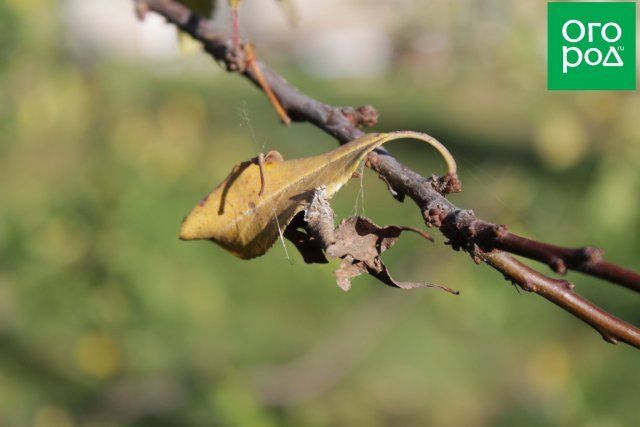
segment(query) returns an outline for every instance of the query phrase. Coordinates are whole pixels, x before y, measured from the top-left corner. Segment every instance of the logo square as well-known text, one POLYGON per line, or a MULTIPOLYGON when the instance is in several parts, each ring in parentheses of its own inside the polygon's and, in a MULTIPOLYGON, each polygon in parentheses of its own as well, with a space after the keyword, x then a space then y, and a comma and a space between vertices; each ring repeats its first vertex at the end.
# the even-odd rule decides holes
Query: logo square
POLYGON ((549 90, 636 90, 636 2, 548 2, 548 45, 547 74, 549 90))

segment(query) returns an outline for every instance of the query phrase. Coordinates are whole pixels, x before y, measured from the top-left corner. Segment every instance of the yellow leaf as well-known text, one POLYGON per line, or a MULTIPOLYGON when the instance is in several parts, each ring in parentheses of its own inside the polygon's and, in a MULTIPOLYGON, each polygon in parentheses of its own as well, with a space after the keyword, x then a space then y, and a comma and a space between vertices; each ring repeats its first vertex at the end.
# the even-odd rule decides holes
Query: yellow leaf
POLYGON ((211 240, 243 259, 249 259, 263 255, 269 250, 296 214, 302 211, 311 201, 315 189, 322 185, 326 187, 327 198, 331 198, 350 178, 359 164, 369 152, 391 140, 409 138, 422 140, 434 146, 444 156, 451 174, 456 172, 455 161, 445 147, 435 139, 423 133, 403 131, 383 134, 367 134, 334 150, 317 156, 293 160, 268 163, 264 165, 265 185, 263 195, 259 195, 261 185, 260 168, 254 161, 247 161, 235 166, 230 175, 196 206, 183 221, 180 238, 184 240, 211 240))

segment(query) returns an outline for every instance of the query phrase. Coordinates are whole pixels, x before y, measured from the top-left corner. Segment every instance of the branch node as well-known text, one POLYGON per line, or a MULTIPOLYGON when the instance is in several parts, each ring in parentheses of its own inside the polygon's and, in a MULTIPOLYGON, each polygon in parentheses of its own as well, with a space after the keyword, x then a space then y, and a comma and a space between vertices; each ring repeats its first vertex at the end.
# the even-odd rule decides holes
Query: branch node
POLYGON ((454 193, 458 193, 462 191, 462 184, 457 175, 452 173, 448 173, 441 177, 437 177, 434 183, 436 185, 436 189, 440 194, 445 195, 454 193))
POLYGON ((527 292, 531 292, 536 293, 539 291, 539 288, 528 280, 524 280, 519 283, 519 284, 522 289, 527 292))
POLYGON ((567 268, 566 264, 563 259, 557 258, 553 258, 549 263, 550 268, 556 273, 561 275, 565 275, 567 272, 567 268))
MULTIPOLYGON (((474 225, 475 217, 473 211, 457 209, 447 215, 445 211, 435 212, 429 211, 428 214, 439 213, 440 224, 438 226, 443 234, 448 238, 453 249, 458 250, 463 249, 470 252, 474 250, 472 245, 476 242, 471 242, 469 237, 472 233, 477 232, 474 225)), ((428 218, 431 219, 430 215, 428 218)))
POLYGON ((475 264, 479 265, 483 262, 483 258, 481 256, 482 251, 481 250, 477 244, 473 243, 470 251, 469 252, 471 256, 471 257, 475 264))
POLYGON ((423 216, 426 224, 429 228, 433 227, 440 228, 443 224, 446 214, 443 208, 438 203, 434 206, 423 212, 423 216))
POLYGON ((496 224, 491 227, 491 230, 493 234, 492 238, 497 239, 502 238, 507 232, 507 226, 505 225, 500 225, 496 224))
POLYGON ((558 282, 561 286, 570 291, 572 291, 575 289, 575 285, 573 283, 566 280, 559 280, 558 282))
POLYGON ((353 125, 360 128, 363 127, 372 127, 376 125, 378 121, 379 115, 378 111, 374 107, 370 105, 366 105, 355 108, 351 107, 341 107, 339 110, 353 125))
POLYGON ((599 248, 591 246, 587 246, 579 250, 580 256, 584 262, 588 264, 592 264, 600 262, 603 260, 604 251, 599 248))
MULTIPOLYGON (((227 71, 232 72, 237 72, 243 74, 247 71, 248 62, 244 48, 238 49, 234 49, 228 48, 226 52, 224 62, 226 66, 227 71)), ((230 45, 230 41, 228 44, 230 45)))

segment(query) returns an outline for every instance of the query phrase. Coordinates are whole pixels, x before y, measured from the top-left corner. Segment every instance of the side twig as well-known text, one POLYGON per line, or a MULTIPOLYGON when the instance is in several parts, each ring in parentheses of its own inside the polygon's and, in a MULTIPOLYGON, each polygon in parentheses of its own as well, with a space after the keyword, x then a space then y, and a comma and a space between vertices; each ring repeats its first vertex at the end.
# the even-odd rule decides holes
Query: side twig
POLYGON ((566 281, 549 278, 518 261, 508 254, 500 250, 481 254, 483 260, 504 274, 507 279, 514 282, 527 292, 533 292, 540 295, 546 299, 568 311, 588 324, 598 331, 606 341, 616 345, 620 341, 636 347, 640 341, 640 331, 636 328, 629 325, 620 319, 606 312, 572 291, 573 285, 566 281))
POLYGON ((591 246, 579 248, 567 248, 529 239, 507 231, 505 226, 497 226, 493 224, 478 220, 474 225, 478 241, 488 249, 495 248, 547 264, 554 272, 563 275, 569 270, 579 271, 592 276, 601 278, 613 283, 618 284, 636 292, 640 292, 640 274, 605 261, 603 257, 604 250, 591 246))

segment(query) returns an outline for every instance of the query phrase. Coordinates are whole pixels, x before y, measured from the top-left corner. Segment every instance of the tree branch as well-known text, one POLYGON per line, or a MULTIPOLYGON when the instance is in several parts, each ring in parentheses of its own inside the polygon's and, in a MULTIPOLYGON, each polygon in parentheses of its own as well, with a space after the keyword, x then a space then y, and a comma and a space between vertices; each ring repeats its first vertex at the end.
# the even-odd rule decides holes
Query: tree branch
POLYGON ((520 286, 524 291, 536 293, 579 318, 597 330, 607 342, 615 344, 620 340, 639 349, 640 331, 620 319, 606 312, 572 291, 573 285, 567 281, 549 278, 525 265, 503 251, 493 251, 480 254, 481 258, 487 263, 503 273, 507 279, 520 286))
POLYGON ((554 272, 563 275, 569 270, 579 271, 589 275, 601 278, 640 293, 640 274, 608 262, 603 259, 604 250, 591 246, 579 248, 570 248, 558 246, 526 238, 507 231, 505 227, 478 220, 474 226, 477 234, 477 240, 486 245, 487 249, 495 248, 547 264, 554 272))
MULTIPOLYGON (((550 278, 528 267, 511 257, 508 252, 547 263, 558 273, 573 269, 623 285, 633 290, 640 291, 640 275, 603 260, 600 251, 593 249, 569 249, 530 240, 508 232, 502 226, 479 220, 472 211, 460 209, 447 200, 443 195, 459 188, 457 180, 424 177, 405 166, 383 149, 368 154, 366 165, 379 174, 397 199, 402 200, 405 194, 417 204, 427 225, 438 228, 449 240, 454 249, 468 251, 476 262, 484 262, 504 274, 506 278, 526 291, 535 292, 579 318, 599 331, 608 342, 614 343, 622 341, 640 349, 640 330, 632 325, 607 313, 573 292, 570 282, 550 278)), ((364 106, 359 108, 330 106, 305 95, 264 64, 257 62, 263 78, 290 118, 298 122, 309 122, 335 138, 341 143, 346 143, 364 134, 360 127, 376 124, 377 112, 372 106, 364 106)), ((227 36, 214 30, 210 22, 191 13, 189 9, 174 0, 133 0, 141 17, 149 10, 156 12, 203 44, 204 49, 228 70, 238 72, 261 89, 261 76, 256 75, 254 67, 246 67, 244 55, 233 50, 227 36)))

